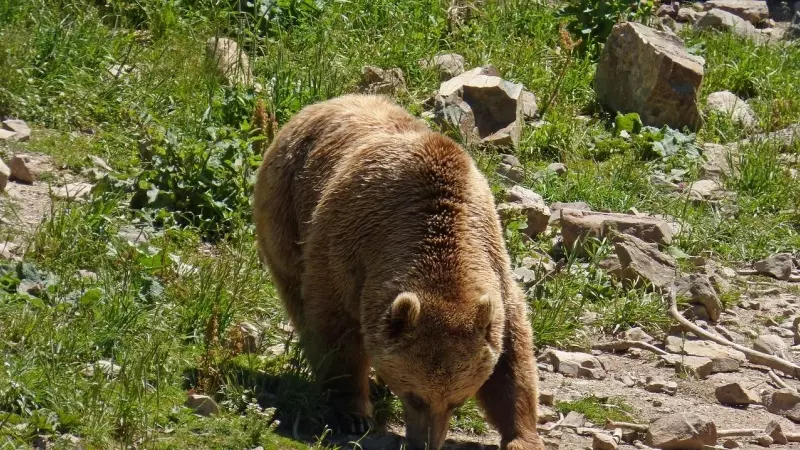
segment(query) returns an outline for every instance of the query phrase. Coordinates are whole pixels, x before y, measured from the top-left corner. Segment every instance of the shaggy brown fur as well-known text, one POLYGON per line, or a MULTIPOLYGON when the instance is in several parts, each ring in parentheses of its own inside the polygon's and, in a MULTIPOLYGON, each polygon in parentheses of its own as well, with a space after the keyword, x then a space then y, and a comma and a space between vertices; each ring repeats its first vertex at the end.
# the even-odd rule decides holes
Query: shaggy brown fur
POLYGON ((532 337, 523 295, 511 278, 509 262, 489 185, 466 153, 455 142, 431 130, 400 107, 381 97, 349 95, 306 107, 283 127, 266 153, 255 185, 254 212, 258 245, 289 316, 301 335, 301 344, 323 388, 336 394, 332 400, 342 426, 360 425, 373 414, 367 385, 370 365, 404 404, 408 440, 415 446, 437 450, 444 443, 452 410, 474 395, 501 434, 504 448, 518 450, 544 449, 537 432, 537 377, 532 348, 532 337))

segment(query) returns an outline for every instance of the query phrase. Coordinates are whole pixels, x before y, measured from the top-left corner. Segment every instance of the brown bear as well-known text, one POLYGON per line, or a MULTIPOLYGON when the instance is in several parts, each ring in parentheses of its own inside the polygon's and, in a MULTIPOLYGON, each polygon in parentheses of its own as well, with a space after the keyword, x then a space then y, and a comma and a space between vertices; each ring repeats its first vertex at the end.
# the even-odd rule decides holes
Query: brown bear
POLYGON ((489 185, 468 154, 456 142, 428 128, 426 124, 383 96, 346 95, 305 107, 280 130, 266 152, 255 183, 253 211, 259 250, 289 317, 300 335, 300 344, 321 387, 329 393, 339 426, 358 433, 370 423, 373 411, 369 396, 370 366, 404 405, 406 438, 413 448, 440 449, 445 440, 452 412, 473 395, 501 436, 504 450, 539 450, 545 448, 537 432, 537 380, 532 334, 523 293, 511 278, 510 263, 489 185))

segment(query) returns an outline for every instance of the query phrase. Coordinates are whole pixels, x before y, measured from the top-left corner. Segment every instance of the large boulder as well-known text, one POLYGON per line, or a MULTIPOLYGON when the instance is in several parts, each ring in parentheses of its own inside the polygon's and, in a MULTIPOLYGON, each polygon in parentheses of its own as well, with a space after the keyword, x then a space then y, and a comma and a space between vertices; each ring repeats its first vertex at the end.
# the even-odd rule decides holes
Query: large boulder
POLYGON ((735 372, 739 370, 741 364, 747 360, 743 352, 727 347, 725 347, 710 341, 691 339, 686 339, 679 336, 670 335, 665 338, 665 350, 670 353, 687 355, 708 358, 712 360, 712 373, 729 372, 735 372))
POLYGON ((788 280, 791 276, 793 268, 793 256, 789 253, 781 253, 769 257, 763 260, 758 261, 753 264, 754 269, 761 274, 770 276, 780 280, 788 280))
POLYGON ((637 112, 644 124, 657 127, 665 125, 678 129, 685 127, 696 130, 701 126, 701 117, 697 99, 704 73, 704 58, 689 54, 681 39, 634 22, 626 22, 614 26, 600 57, 596 72, 595 89, 600 102, 619 112, 637 112))

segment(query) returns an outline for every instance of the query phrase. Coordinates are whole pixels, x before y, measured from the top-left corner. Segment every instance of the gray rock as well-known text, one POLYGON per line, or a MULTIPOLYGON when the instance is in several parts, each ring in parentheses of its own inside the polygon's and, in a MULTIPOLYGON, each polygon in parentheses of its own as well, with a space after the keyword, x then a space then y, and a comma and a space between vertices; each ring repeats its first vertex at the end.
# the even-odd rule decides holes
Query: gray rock
POLYGON ((595 79, 595 91, 600 102, 619 112, 637 112, 644 124, 659 127, 666 125, 678 129, 685 127, 696 130, 701 126, 701 118, 697 98, 704 72, 704 58, 689 54, 681 39, 636 23, 628 22, 615 25, 600 56, 595 79))
POLYGON ((772 438, 774 443, 780 445, 785 445, 788 443, 788 439, 782 430, 782 428, 779 422, 772 420, 774 421, 769 422, 765 428, 765 433, 772 438))
POLYGON ((433 57, 430 62, 421 59, 420 64, 425 68, 430 68, 436 70, 438 73, 440 81, 446 81, 460 75, 465 72, 465 60, 463 56, 455 53, 446 53, 442 54, 439 54, 433 57))
POLYGON ((253 78, 248 55, 244 50, 239 48, 237 42, 231 39, 223 37, 219 38, 215 37, 211 37, 206 42, 206 57, 214 61, 217 75, 225 82, 232 85, 238 84, 248 86, 253 86, 253 78))
POLYGON ((14 133, 13 137, 11 139, 22 142, 30 140, 31 134, 31 130, 28 125, 24 121, 15 119, 7 119, 3 121, 3 128, 14 133))
POLYGON ((576 429, 584 427, 586 423, 586 417, 582 414, 575 411, 570 411, 565 417, 563 422, 561 423, 561 427, 568 428, 576 429))
POLYGON ((675 19, 679 23, 694 24, 698 20, 701 15, 701 13, 691 8, 684 7, 679 9, 675 19))
POLYGON ((557 163, 552 163, 547 166, 547 170, 554 173, 558 175, 564 175, 567 173, 568 169, 566 165, 565 164, 556 162, 557 163))
POLYGON ((560 416, 558 412, 554 410, 549 406, 543 405, 539 405, 537 420, 539 424, 544 424, 552 422, 556 422, 560 420, 560 416))
POLYGON ((219 412, 219 408, 215 401, 209 396, 197 394, 190 394, 184 405, 193 410, 198 414, 202 416, 209 416, 219 412))
POLYGON ((712 359, 712 373, 729 372, 735 372, 739 370, 741 364, 746 361, 745 354, 737 350, 721 346, 713 342, 700 340, 686 339, 685 340, 678 336, 671 335, 666 337, 665 342, 665 350, 670 353, 704 357, 712 359))
POLYGON ((37 179, 39 174, 36 170, 34 161, 27 155, 16 155, 9 160, 10 174, 12 179, 25 183, 32 183, 37 179))
POLYGON ((4 191, 6 187, 11 175, 11 171, 9 167, 0 159, 0 192, 4 191))
POLYGON ((674 382, 670 382, 660 379, 656 379, 648 377, 645 384, 644 389, 649 392, 656 393, 663 393, 668 395, 673 396, 677 393, 677 384, 674 382))
POLYGON ((519 183, 524 180, 524 168, 518 159, 512 155, 503 155, 500 163, 497 168, 496 172, 500 175, 505 177, 514 182, 519 183))
POLYGON ((660 252, 654 244, 649 244, 634 236, 626 235, 620 235, 614 239, 614 249, 619 262, 620 268, 612 273, 616 278, 632 283, 639 283, 645 281, 658 288, 666 286, 674 280, 676 268, 676 262, 671 256, 660 252))
MULTIPOLYGON (((753 348, 758 351, 770 355, 777 356, 791 362, 791 358, 788 354, 788 346, 780 336, 774 335, 760 335, 753 344, 753 348)), ((753 356, 748 358, 752 360, 753 356)), ((752 362, 757 363, 757 360, 752 362)))
POLYGON ((11 141, 15 137, 16 133, 13 132, 5 129, 0 128, 0 141, 11 141))
POLYGON ((528 120, 532 120, 536 118, 538 109, 536 97, 532 92, 523 89, 521 96, 522 108, 522 112, 524 119, 528 120))
POLYGON ((61 199, 69 200, 84 199, 89 197, 94 186, 92 184, 84 182, 77 182, 73 183, 70 183, 60 188, 54 193, 54 197, 61 199))
POLYGON ((750 106, 743 100, 738 97, 730 91, 719 91, 709 95, 707 99, 707 105, 709 110, 718 112, 729 117, 734 121, 747 127, 755 126, 756 122, 755 114, 750 106))
POLYGON ((722 304, 712 284, 707 276, 699 273, 695 273, 682 277, 675 282, 676 294, 680 297, 688 299, 691 304, 701 305, 706 309, 709 319, 713 322, 717 321, 722 311, 722 304))
POLYGON ((650 425, 646 435, 646 444, 659 449, 670 450, 702 450, 706 445, 711 446, 716 445, 717 437, 717 432, 715 424, 706 418, 693 414, 671 414, 657 419, 650 425))
POLYGON ((782 389, 772 392, 767 398, 767 412, 784 416, 795 422, 800 422, 800 394, 793 390, 789 389, 782 389))
POLYGON ((718 191, 722 188, 719 183, 713 180, 698 180, 691 183, 688 190, 690 197, 703 200, 713 198, 718 191))
POLYGON ((758 39, 762 36, 753 25, 740 17, 728 12, 718 9, 712 9, 702 16, 695 24, 695 28, 699 30, 717 30, 730 32, 743 37, 754 39, 758 39))
POLYGON ((522 231, 532 237, 544 232, 548 225, 551 213, 543 198, 538 194, 524 187, 517 185, 508 190, 506 194, 506 202, 499 205, 497 208, 501 216, 505 219, 512 214, 521 214, 525 216, 527 221, 527 228, 522 231))
POLYGON ((653 338, 643 330, 639 327, 635 327, 627 330, 623 334, 622 332, 623 339, 627 340, 644 342, 649 343, 653 342, 653 338))
POLYGON ((98 371, 106 376, 106 377, 113 378, 119 375, 121 371, 121 367, 108 360, 98 360, 95 364, 89 363, 85 365, 81 373, 88 378, 92 378, 98 371))
POLYGON ((656 12, 656 17, 665 17, 676 18, 678 11, 674 8, 672 4, 662 4, 656 12))
POLYGON ((618 448, 618 444, 614 437, 610 435, 603 433, 594 433, 593 438, 593 442, 592 446, 593 450, 614 450, 618 448))
POLYGON ((756 404, 760 404, 760 397, 754 392, 745 388, 739 382, 734 382, 718 386, 715 390, 715 396, 720 403, 724 405, 734 406, 756 404))
POLYGON ((360 92, 368 94, 379 94, 390 95, 407 90, 404 75, 402 70, 398 68, 384 69, 373 66, 366 66, 362 68, 362 76, 359 88, 360 92))
POLYGON ((758 261, 753 264, 754 269, 760 273, 781 280, 788 280, 791 276, 793 268, 793 256, 789 253, 783 253, 781 254, 777 254, 763 260, 758 261))
POLYGON ((551 215, 550 223, 560 221, 562 210, 571 209, 579 211, 591 211, 591 207, 585 202, 555 202, 550 205, 551 215))
POLYGON ((708 0, 705 4, 708 9, 718 9, 735 15, 749 22, 754 25, 758 25, 766 21, 769 17, 769 13, 766 2, 758 0, 708 0))
POLYGON ((562 235, 566 248, 572 248, 583 237, 589 236, 597 238, 607 237, 612 230, 620 233, 634 236, 646 242, 656 243, 660 245, 669 245, 672 241, 673 230, 665 220, 647 217, 639 217, 625 214, 584 211, 573 209, 562 209, 561 214, 562 235))
POLYGON ((794 144, 800 139, 800 124, 795 124, 784 129, 769 133, 759 134, 730 145, 734 150, 750 144, 758 144, 773 147, 780 152, 789 152, 794 144))
POLYGON ((550 363, 556 372, 571 376, 593 379, 604 379, 606 375, 605 370, 599 359, 592 355, 584 353, 577 353, 565 352, 557 350, 549 350, 541 357, 550 363))
POLYGON ((685 355, 679 355, 670 354, 666 355, 661 355, 661 359, 670 365, 674 366, 677 373, 683 373, 691 375, 698 379, 704 379, 711 375, 713 370, 713 362, 710 358, 685 355))
POLYGON ((703 145, 703 153, 706 158, 701 169, 701 175, 703 178, 719 182, 725 177, 729 177, 738 172, 738 153, 731 148, 723 145, 707 143, 703 145))

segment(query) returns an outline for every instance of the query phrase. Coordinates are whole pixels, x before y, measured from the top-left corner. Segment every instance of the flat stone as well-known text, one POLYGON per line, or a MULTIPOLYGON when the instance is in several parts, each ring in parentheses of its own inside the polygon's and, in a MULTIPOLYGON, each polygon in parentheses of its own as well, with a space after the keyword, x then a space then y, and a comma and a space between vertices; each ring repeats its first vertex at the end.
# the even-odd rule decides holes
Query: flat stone
POLYGON ((753 264, 754 269, 760 273, 781 280, 788 280, 791 276, 793 268, 793 255, 789 253, 780 253, 782 254, 777 254, 763 260, 758 261, 753 264))
POLYGON ((28 125, 24 121, 15 119, 7 119, 3 121, 3 128, 14 133, 11 139, 22 142, 30 140, 31 135, 31 130, 28 125))
POLYGON ((0 129, 0 141, 9 141, 13 139, 16 134, 12 131, 11 131, 4 129, 0 129))
POLYGON ((671 335, 666 337, 665 342, 665 350, 670 353, 704 357, 708 358, 712 360, 712 373, 729 372, 735 372, 739 370, 741 364, 746 361, 745 354, 737 350, 721 346, 713 342, 690 339, 683 340, 681 337, 671 335))
POLYGON ((610 435, 603 433, 595 433, 593 436, 593 442, 592 446, 593 450, 614 450, 618 448, 618 444, 614 437, 610 435))
POLYGON ((94 363, 89 363, 85 365, 81 373, 88 378, 92 378, 97 371, 104 374, 107 377, 112 378, 118 376, 122 369, 121 367, 108 360, 99 360, 94 363))
POLYGON ((661 355, 660 358, 669 364, 675 367, 676 372, 689 374, 699 379, 704 379, 712 374, 713 366, 713 361, 709 358, 684 355, 667 354, 669 355, 661 355))
POLYGON ((604 213, 571 209, 562 209, 561 214, 562 235, 566 248, 572 248, 579 239, 586 236, 590 236, 600 239, 607 236, 613 229, 617 232, 634 236, 646 242, 652 242, 661 245, 669 245, 672 241, 673 231, 666 221, 647 217, 638 217, 625 214, 613 213, 604 213))
POLYGON ((84 199, 90 196, 93 185, 89 183, 81 182, 76 182, 74 183, 70 183, 58 189, 54 194, 55 197, 61 199, 84 199))
POLYGON ((701 169, 701 176, 705 179, 712 180, 718 182, 722 181, 726 177, 730 177, 738 172, 738 152, 730 147, 717 144, 712 144, 708 143, 703 145, 703 153, 706 158, 701 169))
POLYGON ((571 376, 593 379, 604 379, 606 375, 605 370, 599 359, 592 355, 584 353, 579 353, 565 352, 557 350, 549 350, 541 357, 548 361, 553 367, 554 371, 560 373, 571 376))

